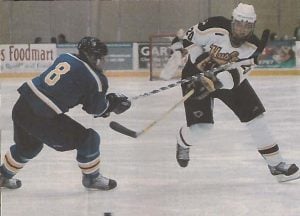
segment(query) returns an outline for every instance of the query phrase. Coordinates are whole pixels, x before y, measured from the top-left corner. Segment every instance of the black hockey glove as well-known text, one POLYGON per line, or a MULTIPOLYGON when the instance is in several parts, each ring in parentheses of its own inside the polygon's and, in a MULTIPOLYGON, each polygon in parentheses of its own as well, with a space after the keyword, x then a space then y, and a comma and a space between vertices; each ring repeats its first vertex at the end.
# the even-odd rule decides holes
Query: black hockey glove
POLYGON ((109 102, 109 107, 106 113, 114 112, 116 114, 120 114, 124 112, 129 109, 131 105, 131 101, 130 101, 127 99, 129 98, 122 94, 112 93, 110 93, 106 95, 106 98, 109 102))

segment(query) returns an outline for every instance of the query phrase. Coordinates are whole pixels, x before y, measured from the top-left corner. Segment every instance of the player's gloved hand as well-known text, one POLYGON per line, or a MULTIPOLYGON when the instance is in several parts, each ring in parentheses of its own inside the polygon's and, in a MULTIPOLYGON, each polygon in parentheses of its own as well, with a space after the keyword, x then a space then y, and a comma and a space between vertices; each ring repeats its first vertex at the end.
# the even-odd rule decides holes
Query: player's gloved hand
POLYGON ((188 86, 188 88, 189 90, 194 89, 195 93, 194 94, 194 98, 197 99, 202 100, 212 92, 213 92, 217 89, 218 89, 222 87, 222 83, 213 75, 202 75, 198 78, 196 79, 191 82, 188 86), (208 77, 209 76, 211 77, 208 77))
POLYGON ((220 64, 213 59, 208 52, 204 52, 196 59, 196 63, 195 63, 198 70, 203 73, 204 72, 210 70, 219 66, 220 64))
POLYGON ((124 112, 129 109, 131 105, 131 101, 128 100, 128 97, 122 94, 112 93, 110 93, 106 95, 106 97, 109 102, 109 107, 107 111, 108 112, 113 112, 117 114, 120 114, 124 112))
POLYGON ((107 110, 102 114, 94 114, 93 117, 96 118, 103 117, 101 118, 106 118, 110 116, 110 112, 107 112, 107 110))

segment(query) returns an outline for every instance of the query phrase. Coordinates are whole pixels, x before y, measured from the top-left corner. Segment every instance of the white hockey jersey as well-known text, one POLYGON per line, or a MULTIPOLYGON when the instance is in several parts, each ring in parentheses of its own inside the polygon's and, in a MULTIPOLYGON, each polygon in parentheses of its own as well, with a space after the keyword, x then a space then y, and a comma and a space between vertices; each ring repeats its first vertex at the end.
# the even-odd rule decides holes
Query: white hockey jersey
MULTIPOLYGON (((231 28, 231 20, 224 17, 212 17, 205 20, 205 21, 191 27, 186 33, 183 44, 185 48, 189 50, 190 59, 192 63, 196 63, 197 59, 201 53, 199 53, 199 47, 202 48, 204 53, 209 53, 209 57, 215 62, 219 65, 235 62, 251 57, 258 47, 260 41, 254 34, 244 43, 239 47, 233 47, 230 40, 231 28)), ((244 68, 239 68, 241 77, 240 82, 246 78, 244 71, 244 68)), ((249 69, 246 74, 249 75, 249 69)))
POLYGON ((248 41, 242 44, 240 47, 236 48, 232 46, 230 40, 231 24, 231 20, 227 19, 224 17, 212 17, 192 27, 186 32, 184 44, 185 47, 189 46, 193 44, 197 45, 203 48, 204 52, 209 52, 211 57, 218 62, 223 63, 231 62, 235 62, 241 59, 248 58, 254 53, 257 48, 259 43, 259 39, 254 35, 251 36, 248 41))

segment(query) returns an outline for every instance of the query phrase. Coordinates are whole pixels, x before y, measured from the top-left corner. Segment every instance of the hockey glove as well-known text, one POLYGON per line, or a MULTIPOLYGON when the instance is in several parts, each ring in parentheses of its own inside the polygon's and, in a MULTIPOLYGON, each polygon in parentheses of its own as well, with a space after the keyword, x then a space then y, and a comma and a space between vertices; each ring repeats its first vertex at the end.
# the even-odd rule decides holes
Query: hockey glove
POLYGON ((193 88, 195 90, 194 97, 195 99, 202 100, 212 92, 213 92, 217 89, 219 89, 222 87, 222 83, 213 75, 209 75, 210 77, 203 75, 198 78, 194 80, 190 83, 188 87, 190 91, 193 88))
POLYGON ((204 72, 210 70, 219 66, 220 64, 213 59, 208 52, 203 52, 198 58, 197 56, 196 62, 195 64, 198 70, 203 73, 204 72))
POLYGON ((130 101, 127 99, 129 98, 122 94, 112 93, 110 93, 106 95, 106 97, 109 102, 109 107, 107 111, 109 114, 109 112, 113 112, 116 114, 120 114, 124 112, 129 109, 131 105, 131 101, 130 101))

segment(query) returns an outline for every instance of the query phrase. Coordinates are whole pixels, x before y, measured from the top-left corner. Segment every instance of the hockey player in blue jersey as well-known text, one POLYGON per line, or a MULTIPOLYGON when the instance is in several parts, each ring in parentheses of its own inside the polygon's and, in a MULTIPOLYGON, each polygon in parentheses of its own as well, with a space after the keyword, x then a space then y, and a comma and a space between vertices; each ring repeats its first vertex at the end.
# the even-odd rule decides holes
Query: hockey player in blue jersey
POLYGON ((111 93, 107 94, 108 86, 108 81, 106 77, 103 73, 102 66, 104 58, 107 54, 107 46, 97 38, 91 37, 84 37, 78 44, 79 55, 67 53, 60 55, 48 69, 38 76, 22 85, 18 90, 20 96, 13 108, 12 115, 14 127, 14 143, 5 155, 3 162, 0 168, 0 186, 6 188, 15 189, 21 187, 21 181, 17 179, 13 178, 29 161, 39 154, 45 144, 58 151, 62 151, 76 150, 77 154, 76 159, 82 172, 82 183, 84 187, 89 188, 103 190, 109 190, 114 188, 118 185, 115 180, 104 177, 99 171, 100 163, 100 136, 96 131, 90 128, 86 128, 71 118, 64 114, 71 108, 77 105, 81 104, 83 109, 89 114, 99 117, 106 117, 112 112, 119 114, 129 109, 131 104, 127 97, 121 94, 111 93))

